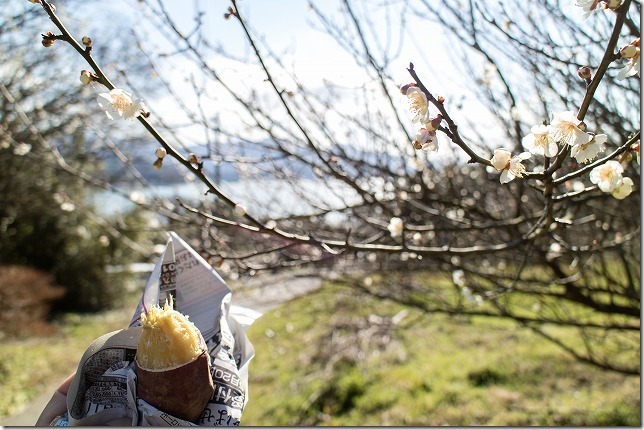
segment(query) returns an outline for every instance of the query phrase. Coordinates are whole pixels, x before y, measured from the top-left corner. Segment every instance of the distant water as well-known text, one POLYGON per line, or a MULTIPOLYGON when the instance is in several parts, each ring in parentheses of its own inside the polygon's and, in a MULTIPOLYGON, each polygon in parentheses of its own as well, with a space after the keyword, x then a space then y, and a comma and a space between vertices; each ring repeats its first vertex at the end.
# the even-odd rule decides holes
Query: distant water
MULTIPOLYGON (((298 180, 297 185, 300 195, 288 184, 283 181, 272 179, 255 179, 230 182, 224 182, 219 186, 232 200, 244 206, 249 214, 261 218, 279 218, 289 214, 304 215, 318 213, 317 209, 307 203, 307 197, 326 207, 338 208, 358 201, 356 194, 351 190, 334 187, 330 188, 327 184, 319 180, 305 179, 298 180)), ((188 204, 193 204, 202 199, 217 199, 213 194, 205 195, 206 188, 203 184, 191 183, 182 184, 155 185, 145 188, 119 188, 126 194, 137 200, 151 201, 155 198, 164 198, 174 203, 178 196, 188 204)), ((98 213, 103 216, 108 216, 125 213, 134 207, 132 200, 110 191, 101 190, 93 194, 89 199, 89 203, 94 204, 98 213)), ((328 222, 339 222, 345 217, 337 213, 326 218, 328 222)))

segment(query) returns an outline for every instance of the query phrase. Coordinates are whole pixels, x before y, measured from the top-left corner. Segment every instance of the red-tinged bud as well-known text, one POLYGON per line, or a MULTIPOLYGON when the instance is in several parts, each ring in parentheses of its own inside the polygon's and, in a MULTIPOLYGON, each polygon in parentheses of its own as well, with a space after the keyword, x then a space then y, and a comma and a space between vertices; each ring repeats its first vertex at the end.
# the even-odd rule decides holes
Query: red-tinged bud
POLYGON ((188 159, 188 161, 192 164, 200 164, 200 162, 199 158, 196 154, 192 153, 190 153, 188 159))
POLYGON ((437 99, 438 103, 444 104, 443 103, 445 102, 445 98, 442 96, 438 96, 437 99))
POLYGON ((55 36, 52 32, 48 32, 44 34, 42 34, 42 45, 45 47, 50 47, 54 44, 55 40, 55 36))
POLYGON ((592 76, 592 70, 591 68, 587 66, 583 66, 578 69, 578 73, 579 77, 583 79, 587 82, 591 80, 592 76))

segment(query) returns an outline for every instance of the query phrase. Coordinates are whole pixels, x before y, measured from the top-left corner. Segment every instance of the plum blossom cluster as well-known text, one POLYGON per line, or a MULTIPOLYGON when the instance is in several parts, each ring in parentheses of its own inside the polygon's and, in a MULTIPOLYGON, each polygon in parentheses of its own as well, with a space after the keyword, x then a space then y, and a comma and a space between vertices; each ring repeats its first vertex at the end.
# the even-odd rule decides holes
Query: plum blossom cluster
POLYGON ((436 117, 431 117, 429 111, 427 96, 417 85, 412 83, 401 87, 401 93, 407 97, 407 101, 409 105, 410 119, 413 123, 418 123, 420 126, 415 135, 412 144, 415 149, 431 152, 436 152, 438 149, 438 138, 436 133, 443 118, 439 113, 436 117))
MULTIPOLYGON (((523 177, 526 171, 523 161, 528 159, 533 155, 552 157, 557 156, 562 148, 569 148, 571 156, 579 163, 588 163, 595 159, 601 152, 605 151, 606 135, 586 132, 586 125, 576 117, 572 110, 553 114, 550 124, 546 125, 536 125, 531 128, 531 132, 522 139, 523 146, 527 151, 513 156, 509 150, 501 148, 495 150, 490 161, 493 167, 501 173, 500 182, 504 184, 514 179, 523 177)), ((617 161, 611 160, 594 168, 590 174, 590 179, 601 191, 612 194, 615 198, 622 199, 631 194, 634 183, 630 178, 622 176, 624 170, 622 164, 617 161)), ((640 150, 638 146, 633 148, 633 152, 640 150)))
POLYGON ((586 162, 596 157, 599 152, 603 151, 603 144, 606 139, 605 135, 595 136, 585 132, 585 126, 582 121, 578 120, 572 111, 567 111, 560 113, 554 113, 552 120, 549 125, 536 125, 531 128, 531 132, 522 139, 523 147, 528 151, 513 156, 509 150, 503 148, 495 150, 493 156, 490 161, 493 167, 501 172, 500 183, 507 183, 516 178, 521 178, 527 172, 522 163, 533 155, 541 155, 547 157, 553 157, 557 155, 560 148, 560 144, 571 147, 571 154, 580 162, 586 162))

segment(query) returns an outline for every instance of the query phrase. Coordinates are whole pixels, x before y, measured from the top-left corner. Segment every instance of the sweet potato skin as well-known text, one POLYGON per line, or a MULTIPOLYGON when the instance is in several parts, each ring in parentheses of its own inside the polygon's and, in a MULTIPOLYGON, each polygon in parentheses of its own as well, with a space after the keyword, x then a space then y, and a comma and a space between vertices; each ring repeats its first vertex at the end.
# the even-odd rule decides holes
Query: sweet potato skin
POLYGON ((190 421, 196 421, 201 415, 213 394, 214 386, 210 370, 211 366, 209 354, 205 351, 193 361, 170 370, 154 370, 141 368, 135 359, 137 379, 137 396, 159 409, 176 417, 190 421))

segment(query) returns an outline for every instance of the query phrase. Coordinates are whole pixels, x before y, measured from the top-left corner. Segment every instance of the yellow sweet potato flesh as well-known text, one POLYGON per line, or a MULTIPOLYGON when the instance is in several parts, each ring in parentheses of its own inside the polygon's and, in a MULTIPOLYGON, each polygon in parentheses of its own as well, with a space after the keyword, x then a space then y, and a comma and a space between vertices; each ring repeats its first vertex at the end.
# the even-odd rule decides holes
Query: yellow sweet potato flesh
POLYGON ((173 309, 172 297, 170 303, 166 302, 163 308, 157 307, 148 310, 147 314, 143 313, 141 319, 143 329, 139 343, 136 358, 138 365, 144 369, 155 370, 173 369, 193 361, 202 354, 205 349, 205 343, 199 331, 193 323, 189 321, 188 317, 173 309))

